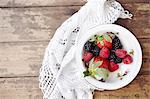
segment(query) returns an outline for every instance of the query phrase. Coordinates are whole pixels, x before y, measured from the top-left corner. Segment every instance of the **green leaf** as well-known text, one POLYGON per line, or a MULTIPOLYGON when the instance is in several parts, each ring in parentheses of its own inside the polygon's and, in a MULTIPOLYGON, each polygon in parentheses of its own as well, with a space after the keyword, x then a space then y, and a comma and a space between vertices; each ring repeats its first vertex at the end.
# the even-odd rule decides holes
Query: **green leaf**
POLYGON ((112 43, 112 40, 110 36, 106 34, 104 34, 104 37, 107 41, 112 43))

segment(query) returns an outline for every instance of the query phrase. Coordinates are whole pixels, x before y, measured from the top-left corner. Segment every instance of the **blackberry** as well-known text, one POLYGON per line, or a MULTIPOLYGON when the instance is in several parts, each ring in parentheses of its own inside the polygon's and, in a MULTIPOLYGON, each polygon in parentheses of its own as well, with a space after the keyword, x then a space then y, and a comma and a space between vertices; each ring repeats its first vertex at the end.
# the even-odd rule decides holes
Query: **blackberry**
POLYGON ((122 49, 123 46, 122 46, 121 42, 117 36, 115 36, 112 41, 112 48, 113 50, 122 49))
POLYGON ((116 56, 115 52, 112 50, 108 59, 111 61, 115 62, 117 65, 117 63, 121 63, 122 61, 122 59, 116 56))
POLYGON ((115 53, 116 52, 112 51, 111 50, 109 58, 108 59, 108 60, 113 61, 115 61, 116 57, 115 53))
POLYGON ((100 51, 100 48, 93 42, 91 42, 87 41, 84 46, 85 51, 91 52, 94 56, 98 56, 100 51))
POLYGON ((93 44, 92 49, 91 48, 90 52, 93 53, 94 56, 99 56, 100 49, 97 45, 93 44))
POLYGON ((93 43, 88 41, 84 44, 84 47, 85 51, 90 51, 92 48, 93 43))
POLYGON ((117 63, 121 63, 122 61, 122 59, 118 57, 117 56, 114 62, 117 63))

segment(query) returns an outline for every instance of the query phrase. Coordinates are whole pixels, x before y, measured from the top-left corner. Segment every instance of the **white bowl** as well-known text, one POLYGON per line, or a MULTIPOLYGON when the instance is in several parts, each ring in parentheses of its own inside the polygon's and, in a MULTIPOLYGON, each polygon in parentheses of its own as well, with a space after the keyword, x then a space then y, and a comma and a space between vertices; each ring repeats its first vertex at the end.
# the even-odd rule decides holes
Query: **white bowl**
POLYGON ((86 80, 93 85, 99 88, 105 89, 108 90, 113 90, 124 87, 125 86, 129 84, 137 75, 141 67, 142 61, 142 53, 140 45, 138 41, 134 35, 128 30, 121 26, 112 24, 108 24, 106 25, 101 25, 93 28, 85 32, 84 37, 83 35, 81 39, 78 43, 77 48, 78 50, 76 54, 76 58, 78 59, 78 62, 77 62, 80 67, 81 73, 86 70, 86 69, 82 61, 82 53, 84 45, 89 39, 92 36, 98 33, 99 34, 108 32, 112 32, 116 33, 119 32, 119 35, 117 35, 121 41, 123 45, 124 49, 126 49, 128 53, 129 52, 133 49, 134 51, 133 59, 133 63, 127 65, 122 63, 120 64, 119 65, 119 70, 118 70, 114 72, 110 72, 110 75, 107 81, 105 82, 101 82, 92 77, 85 77, 86 80), (123 72, 128 71, 128 74, 122 77, 122 80, 119 80, 121 79, 117 77, 118 72, 119 73, 125 73, 123 72))

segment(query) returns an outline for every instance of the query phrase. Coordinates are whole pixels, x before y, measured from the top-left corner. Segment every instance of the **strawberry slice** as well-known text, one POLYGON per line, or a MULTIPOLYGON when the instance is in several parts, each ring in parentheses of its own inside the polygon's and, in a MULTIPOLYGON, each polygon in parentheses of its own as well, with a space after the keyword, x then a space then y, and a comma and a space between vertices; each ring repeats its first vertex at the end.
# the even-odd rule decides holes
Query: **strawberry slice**
POLYGON ((103 68, 108 69, 109 65, 109 61, 107 59, 103 59, 103 62, 101 66, 99 66, 99 68, 103 68))
POLYGON ((104 46, 109 47, 107 48, 112 49, 112 43, 107 41, 105 38, 103 41, 104 42, 104 46))
POLYGON ((85 51, 84 50, 83 56, 83 60, 84 62, 88 62, 93 58, 93 54, 89 52, 85 51))
POLYGON ((114 62, 111 61, 110 64, 109 68, 108 68, 110 72, 113 72, 117 70, 118 68, 119 70, 119 65, 114 63, 114 62))
POLYGON ((99 66, 97 67, 102 68, 108 69, 109 65, 109 61, 106 59, 102 58, 98 56, 99 57, 95 57, 94 59, 94 63, 99 62, 97 61, 102 61, 102 64, 99 66))
POLYGON ((97 45, 100 49, 101 48, 104 46, 99 42, 98 41, 97 45))

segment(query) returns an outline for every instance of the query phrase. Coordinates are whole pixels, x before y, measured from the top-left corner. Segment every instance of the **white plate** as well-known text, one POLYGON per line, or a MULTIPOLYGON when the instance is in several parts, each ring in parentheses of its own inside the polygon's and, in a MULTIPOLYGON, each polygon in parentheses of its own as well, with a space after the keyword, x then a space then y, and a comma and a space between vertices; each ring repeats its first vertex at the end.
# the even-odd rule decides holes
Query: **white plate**
POLYGON ((87 31, 86 32, 79 42, 77 46, 78 52, 77 50, 76 56, 78 60, 77 64, 82 67, 80 67, 81 71, 81 73, 86 70, 85 66, 83 64, 82 59, 82 55, 83 47, 86 41, 89 40, 90 37, 98 33, 98 34, 103 33, 101 34, 108 32, 112 32, 116 33, 119 32, 118 36, 122 43, 125 50, 126 48, 127 52, 130 52, 133 48, 134 52, 133 59, 133 63, 132 63, 128 65, 122 63, 118 65, 120 66, 119 70, 116 71, 112 73, 110 73, 109 79, 105 82, 101 82, 97 80, 92 77, 85 77, 86 80, 93 85, 99 88, 102 88, 108 90, 112 90, 116 89, 121 88, 129 84, 137 75, 141 67, 142 61, 142 53, 140 45, 138 41, 134 35, 128 30, 121 26, 112 24, 108 24, 106 25, 101 25, 93 28, 87 31), (128 74, 122 77, 122 80, 119 80, 121 79, 117 77, 118 72, 119 73, 123 73, 122 74, 126 71, 128 71, 128 74))

